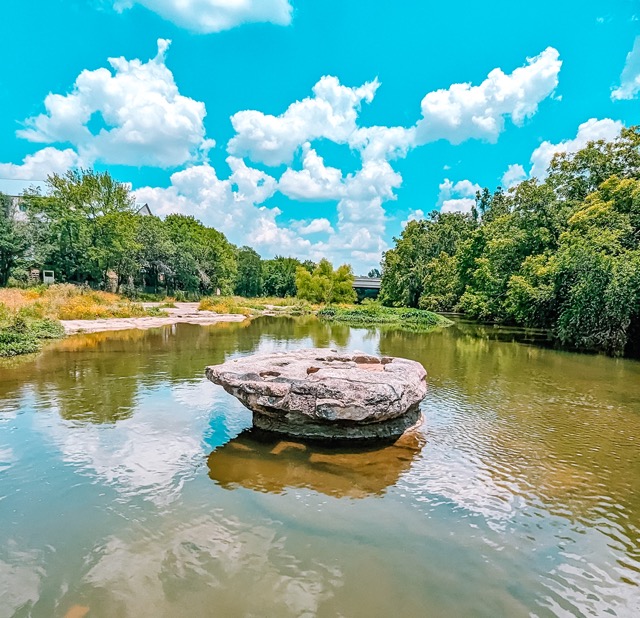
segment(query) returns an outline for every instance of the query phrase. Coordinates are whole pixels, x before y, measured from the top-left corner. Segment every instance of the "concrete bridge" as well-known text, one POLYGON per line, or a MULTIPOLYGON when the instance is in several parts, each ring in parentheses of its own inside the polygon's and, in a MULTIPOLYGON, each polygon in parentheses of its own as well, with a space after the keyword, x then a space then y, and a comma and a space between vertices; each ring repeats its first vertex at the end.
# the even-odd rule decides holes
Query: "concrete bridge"
POLYGON ((381 285, 381 278, 358 277, 354 277, 353 287, 356 292, 359 303, 366 298, 373 299, 377 298, 381 285))
POLYGON ((353 288, 357 290, 380 290, 381 284, 381 278, 359 277, 354 277, 353 288))

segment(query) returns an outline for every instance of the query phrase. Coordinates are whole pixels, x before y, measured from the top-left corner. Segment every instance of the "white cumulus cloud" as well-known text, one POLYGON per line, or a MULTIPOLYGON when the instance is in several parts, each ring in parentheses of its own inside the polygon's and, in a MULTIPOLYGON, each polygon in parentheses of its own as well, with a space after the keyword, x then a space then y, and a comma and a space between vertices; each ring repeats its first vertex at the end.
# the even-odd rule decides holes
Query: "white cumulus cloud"
POLYGON ((640 90, 640 35, 635 40, 632 50, 627 55, 625 64, 620 77, 620 86, 612 91, 611 96, 611 100, 629 100, 635 98, 640 90))
POLYGON ((36 152, 26 156, 21 164, 5 163, 0 163, 0 177, 7 179, 42 181, 46 180, 48 176, 55 173, 62 174, 70 169, 82 166, 83 164, 79 156, 74 150, 69 148, 62 150, 57 149, 53 147, 46 147, 36 152))
POLYGON ((66 95, 49 94, 44 101, 46 113, 25 120, 26 128, 17 132, 18 136, 39 143, 71 143, 84 160, 127 165, 153 165, 163 167, 178 166, 202 156, 214 143, 206 139, 203 121, 206 114, 205 104, 180 94, 171 72, 165 64, 165 55, 171 41, 159 39, 157 56, 145 63, 137 59, 109 58, 111 69, 83 70, 76 80, 72 92, 66 95), (92 131, 89 124, 95 119, 103 126, 92 131))
POLYGON ((448 88, 428 93, 423 99, 421 105, 423 118, 418 122, 416 129, 416 143, 422 144, 441 139, 457 144, 471 138, 485 139, 493 142, 504 129, 505 117, 510 117, 515 125, 522 125, 525 119, 535 114, 540 102, 552 94, 558 83, 558 75, 562 64, 557 50, 549 47, 537 56, 528 59, 525 65, 516 69, 510 74, 506 74, 499 68, 493 69, 479 86, 473 86, 468 83, 454 84, 448 88))
POLYGON ((177 25, 198 33, 213 33, 230 29, 245 23, 260 22, 267 22, 279 25, 290 25, 293 8, 288 0, 115 0, 114 7, 119 11, 130 8, 136 4, 143 6, 177 25))
POLYGON ((309 221, 304 220, 293 223, 292 226, 299 234, 303 236, 320 233, 333 234, 334 230, 328 219, 324 218, 317 218, 309 221))
POLYGON ((511 164, 503 175, 501 181, 503 188, 508 189, 514 187, 523 181, 527 179, 527 174, 523 166, 519 164, 511 164))
POLYGON ((531 164, 530 177, 546 178, 546 171, 554 155, 558 153, 573 153, 587 146, 588 142, 600 140, 612 140, 620 134, 623 124, 608 118, 600 119, 592 118, 579 125, 576 138, 564 140, 554 144, 549 141, 545 141, 536 148, 531 156, 531 164))
POLYGON ((416 146, 416 131, 414 127, 409 128, 399 127, 372 126, 360 128, 353 132, 349 139, 349 145, 354 149, 360 150, 364 161, 370 160, 393 159, 404 157, 410 148, 416 146))
POLYGON ((330 76, 323 76, 313 88, 314 96, 295 102, 282 114, 278 116, 269 115, 256 110, 239 111, 230 118, 236 134, 229 142, 228 149, 229 153, 240 156, 249 156, 253 161, 273 165, 290 163, 296 150, 304 143, 315 139, 324 138, 339 144, 348 142, 349 137, 356 129, 356 122, 362 102, 371 102, 379 85, 377 80, 352 88, 341 85, 337 78, 330 76))
POLYGON ((442 213, 453 212, 469 213, 475 204, 475 198, 476 192, 481 191, 481 186, 466 179, 454 183, 447 178, 439 185, 439 191, 438 204, 442 213))
POLYGON ((290 163, 297 149, 305 143, 322 138, 341 144, 345 143, 361 154, 363 161, 390 160, 405 156, 410 149, 444 138, 454 144, 473 138, 494 142, 505 127, 505 119, 509 117, 516 126, 522 125, 525 119, 535 114, 541 101, 551 95, 556 87, 562 62, 556 49, 550 47, 507 75, 499 68, 492 70, 480 85, 458 84, 426 94, 421 103, 422 118, 413 127, 389 126, 360 127, 357 122, 362 102, 372 102, 379 85, 377 79, 357 87, 342 86, 336 77, 324 76, 313 88, 314 96, 293 103, 283 114, 276 116, 253 110, 239 111, 230 118, 237 134, 228 143, 228 152, 240 156, 248 156, 255 161, 271 165, 290 163))
POLYGON ((339 199, 344 193, 342 173, 339 169, 325 166, 323 158, 322 159, 307 141, 303 146, 302 170, 287 169, 280 178, 279 185, 280 192, 293 199, 304 201, 313 201, 339 199))

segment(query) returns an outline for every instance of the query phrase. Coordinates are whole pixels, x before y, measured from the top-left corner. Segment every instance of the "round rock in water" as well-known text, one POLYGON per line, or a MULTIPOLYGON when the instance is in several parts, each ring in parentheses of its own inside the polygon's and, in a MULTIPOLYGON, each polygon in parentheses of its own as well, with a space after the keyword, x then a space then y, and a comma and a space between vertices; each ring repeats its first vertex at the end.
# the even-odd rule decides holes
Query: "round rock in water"
POLYGON ((421 415, 418 405, 427 393, 426 372, 420 363, 402 358, 379 357, 357 352, 343 353, 326 349, 304 349, 300 350, 255 355, 232 360, 206 369, 207 377, 236 397, 253 412, 253 424, 258 428, 297 437, 328 440, 388 439, 398 437, 407 429, 420 421, 421 415))

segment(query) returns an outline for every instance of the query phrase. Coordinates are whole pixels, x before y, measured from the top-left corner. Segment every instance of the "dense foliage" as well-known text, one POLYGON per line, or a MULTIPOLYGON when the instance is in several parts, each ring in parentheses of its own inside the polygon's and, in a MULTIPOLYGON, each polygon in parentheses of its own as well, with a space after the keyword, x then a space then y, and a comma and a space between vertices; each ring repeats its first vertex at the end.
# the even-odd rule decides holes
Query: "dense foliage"
POLYGON ((263 286, 262 263, 260 255, 250 247, 244 246, 237 253, 237 272, 235 286, 235 294, 246 297, 254 297, 262 295, 263 286))
POLYGON ((335 270, 328 260, 322 259, 316 267, 311 271, 303 266, 298 267, 296 273, 297 297, 315 303, 351 303, 356 301, 356 294, 353 288, 353 272, 349 265, 342 265, 335 270))
POLYGON ((20 259, 25 253, 29 245, 26 225, 22 222, 16 220, 13 216, 13 207, 11 199, 7 196, 0 194, 0 286, 6 286, 11 272, 14 267, 18 265, 20 259))
POLYGON ((555 155, 544 180, 529 179, 506 193, 499 188, 491 195, 487 189, 476 197, 476 206, 470 214, 432 213, 427 220, 410 222, 383 259, 382 300, 387 305, 417 307, 442 311, 461 311, 472 318, 548 329, 561 345, 575 349, 600 351, 613 355, 638 353, 640 346, 640 130, 626 128, 613 142, 595 141, 577 153, 555 155))
POLYGON ((36 352, 40 349, 44 340, 59 338, 63 336, 64 331, 60 323, 47 317, 36 315, 29 311, 10 311, 6 305, 0 302, 0 357, 9 357, 36 352))
POLYGON ((451 325, 451 321, 444 317, 430 311, 418 309, 386 307, 375 301, 365 300, 362 305, 346 307, 334 306, 327 306, 318 312, 318 316, 322 319, 329 321, 349 324, 353 326, 384 325, 392 325, 406 330, 421 331, 428 330, 432 328, 451 325))
POLYGON ((158 217, 138 214, 134 199, 126 185, 117 182, 108 174, 85 169, 49 176, 46 196, 37 190, 28 190, 21 200, 21 216, 16 216, 11 199, 0 193, 0 286, 6 286, 11 276, 18 283, 27 283, 30 267, 53 270, 57 281, 79 283, 136 296, 141 292, 196 298, 214 294, 238 294, 246 297, 271 296, 296 296, 296 271, 300 266, 312 272, 316 264, 280 256, 265 261, 250 247, 237 248, 220 232, 204 225, 191 216, 172 214, 163 220, 158 217))
POLYGON ((295 296, 297 291, 296 284, 296 272, 299 265, 312 270, 316 266, 309 262, 302 263, 296 258, 277 256, 273 259, 263 261, 262 275, 263 277, 263 293, 267 296, 281 297, 282 298, 295 296))

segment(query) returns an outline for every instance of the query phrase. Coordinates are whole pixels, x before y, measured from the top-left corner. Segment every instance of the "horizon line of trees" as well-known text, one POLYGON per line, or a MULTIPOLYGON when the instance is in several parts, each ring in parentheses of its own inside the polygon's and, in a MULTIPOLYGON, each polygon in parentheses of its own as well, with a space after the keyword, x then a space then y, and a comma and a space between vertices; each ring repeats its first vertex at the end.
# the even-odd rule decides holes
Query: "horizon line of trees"
MULTIPOLYGON (((555 155, 543 180, 532 178, 507 191, 483 189, 469 214, 432 212, 426 219, 410 222, 383 257, 380 300, 386 305, 461 312, 472 319, 546 329, 562 347, 617 355, 640 355, 640 127, 630 127, 613 140, 592 142, 578 152, 555 155)), ((335 270, 327 260, 316 263, 280 256, 264 261, 252 247, 236 247, 220 232, 186 215, 138 216, 131 192, 107 173, 81 170, 48 177, 49 194, 43 197, 37 189, 26 191, 21 201, 27 216, 23 222, 11 216, 12 201, 0 193, 0 287, 14 279, 27 282, 30 264, 56 271, 57 280, 112 287, 134 296, 138 290, 198 296, 220 293, 247 296, 298 296, 314 302, 354 302, 352 267, 344 265, 335 270)), ((381 274, 374 268, 369 277, 381 274)))
POLYGON ((556 154, 543 181, 532 177, 506 192, 500 187, 491 194, 487 188, 476 195, 476 205, 469 214, 432 212, 425 220, 410 221, 399 237, 394 239, 395 246, 384 254, 381 300, 388 305, 416 307, 438 311, 458 311, 473 319, 546 329, 560 346, 585 351, 603 352, 615 356, 640 354, 640 127, 625 128, 614 141, 594 141, 576 153, 556 154))
MULTIPOLYGON (((319 267, 323 276, 334 267, 326 260, 317 263, 281 256, 264 260, 252 247, 232 245, 221 231, 206 226, 192 216, 173 214, 162 219, 153 215, 138 215, 135 200, 127 186, 114 180, 109 173, 90 170, 71 170, 63 175, 54 174, 47 179, 48 193, 44 195, 37 189, 25 190, 20 203, 22 217, 14 217, 12 200, 0 192, 0 287, 10 283, 27 284, 31 267, 55 271, 56 281, 86 284, 103 289, 111 289, 135 297, 139 292, 176 294, 195 298, 218 293, 225 295, 236 294, 247 297, 268 296, 284 297, 296 295, 301 270, 313 277, 319 267)), ((338 270, 343 277, 354 279, 350 266, 342 265, 338 270)))

